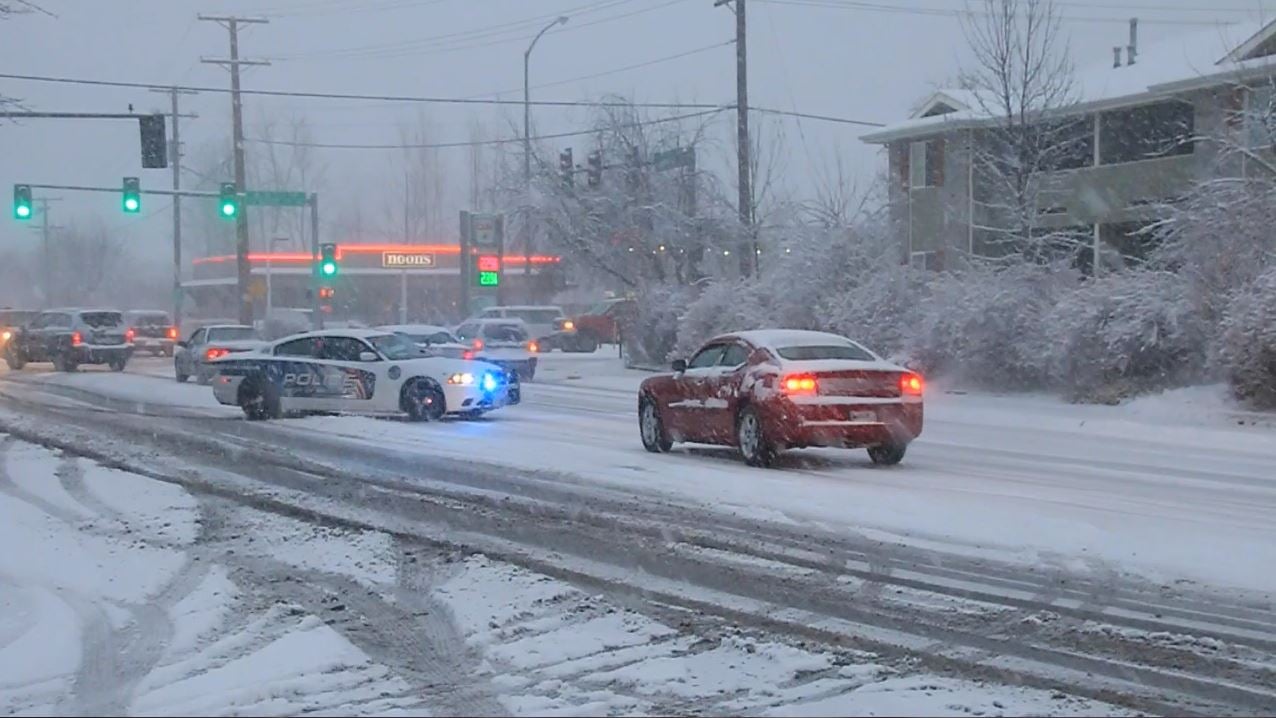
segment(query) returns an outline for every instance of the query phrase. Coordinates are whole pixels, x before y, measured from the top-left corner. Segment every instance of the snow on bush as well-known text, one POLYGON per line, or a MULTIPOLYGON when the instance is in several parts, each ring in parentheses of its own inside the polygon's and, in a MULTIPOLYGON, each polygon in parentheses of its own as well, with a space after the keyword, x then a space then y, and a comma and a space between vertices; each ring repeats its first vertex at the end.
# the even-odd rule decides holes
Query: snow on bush
POLYGON ((1237 291, 1227 308, 1219 350, 1219 361, 1231 384, 1237 398, 1263 408, 1276 408, 1276 267, 1272 267, 1247 287, 1237 291))
POLYGON ((896 262, 883 262, 858 278, 857 283, 844 286, 822 298, 819 303, 820 328, 852 338, 881 355, 909 361, 907 354, 927 306, 926 298, 928 291, 925 274, 896 262))
POLYGON ((1052 376, 1071 400, 1111 403, 1135 393, 1176 386, 1199 376, 1207 360, 1208 328, 1188 295, 1188 281, 1182 276, 1167 272, 1139 269, 1085 281, 1062 297, 1044 319, 1052 341, 1052 376))
POLYGON ((678 322, 676 353, 687 358, 706 340, 720 334, 737 331, 765 328, 773 324, 768 303, 776 298, 766 290, 763 283, 746 280, 719 280, 705 288, 699 298, 690 304, 678 322))
POLYGON ((924 372, 950 375, 976 385, 1000 388, 1028 389, 1045 385, 1049 375, 1050 329, 1043 321, 1048 311, 1078 279, 1074 273, 1049 267, 1024 264, 1001 268, 977 266, 955 272, 933 274, 929 280, 929 290, 908 353, 924 372))
POLYGON ((623 348, 627 366, 651 368, 663 367, 669 360, 677 343, 678 319, 693 296, 690 288, 673 285, 651 285, 643 289, 637 298, 635 315, 622 328, 623 348))

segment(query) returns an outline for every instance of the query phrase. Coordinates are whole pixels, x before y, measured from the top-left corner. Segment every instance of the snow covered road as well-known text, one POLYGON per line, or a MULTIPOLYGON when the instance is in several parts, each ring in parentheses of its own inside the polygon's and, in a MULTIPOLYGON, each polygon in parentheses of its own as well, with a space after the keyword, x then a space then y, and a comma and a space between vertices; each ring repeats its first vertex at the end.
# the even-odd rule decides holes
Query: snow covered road
MULTIPOLYGON (((796 451, 774 472, 748 469, 728 450, 694 447, 665 457, 646 454, 637 441, 633 389, 638 377, 599 357, 547 357, 542 382, 527 387, 525 404, 484 420, 425 426, 353 417, 317 417, 251 425, 212 401, 207 389, 142 375, 31 373, 0 378, 0 416, 11 432, 153 471, 229 500, 256 500, 256 512, 300 511, 405 540, 443 541, 451 550, 482 551, 501 572, 523 571, 580 586, 633 610, 641 645, 663 645, 671 627, 712 642, 671 649, 676 676, 698 676, 692 657, 727 649, 731 629, 773 654, 800 640, 822 648, 810 658, 821 681, 833 678, 823 654, 849 665, 857 680, 810 689, 802 673, 756 679, 775 687, 799 681, 802 690, 753 697, 739 684, 726 692, 745 703, 705 697, 723 686, 699 677, 681 698, 668 679, 638 685, 666 665, 643 653, 643 670, 607 676, 608 696, 594 695, 583 672, 550 692, 542 672, 530 676, 524 647, 508 649, 518 632, 480 639, 453 625, 493 671, 494 684, 474 687, 491 712, 578 708, 580 712, 706 709, 801 713, 852 712, 878 690, 900 711, 945 711, 921 694, 967 696, 952 704, 997 714, 980 696, 1005 697, 1004 712, 1213 711, 1251 713, 1276 708, 1276 626, 1270 593, 1276 586, 1269 557, 1276 554, 1276 437, 1270 426, 1237 426, 1226 409, 1203 394, 1120 407, 1072 407, 1049 399, 935 395, 928 398, 927 430, 900 468, 876 470, 858 452, 796 451), (1008 682, 1059 694, 1064 705, 1027 707, 1008 682), (1108 703, 1078 707, 1076 696, 1108 703), (969 692, 981 680, 991 693, 969 692), (905 689, 915 679, 928 690, 905 689)), ((376 653, 383 640, 351 642, 411 682, 412 661, 376 653)), ((164 365, 138 362, 133 371, 163 375, 164 365)))

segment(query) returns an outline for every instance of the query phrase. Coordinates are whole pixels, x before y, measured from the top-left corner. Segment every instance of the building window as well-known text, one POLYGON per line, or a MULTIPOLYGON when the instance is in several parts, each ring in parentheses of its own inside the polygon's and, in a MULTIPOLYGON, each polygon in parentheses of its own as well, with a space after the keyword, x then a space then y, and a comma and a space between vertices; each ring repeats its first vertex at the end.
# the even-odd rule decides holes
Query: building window
POLYGON ((909 266, 914 269, 933 271, 937 271, 942 268, 939 254, 935 251, 912 251, 909 256, 909 266))
POLYGON ((1251 88, 1245 97, 1244 124, 1246 146, 1251 149, 1265 147, 1273 144, 1274 117, 1273 112, 1273 89, 1271 84, 1251 88))
POLYGON ((910 188, 917 188, 926 186, 926 166, 927 154, 926 150, 927 142, 914 142, 909 145, 909 184, 910 188))
POLYGON ((944 139, 934 139, 927 141, 919 141, 910 143, 908 148, 909 158, 909 188, 934 187, 943 186, 944 146, 944 139))
POLYGON ((1167 101, 1158 103, 1103 113, 1100 124, 1100 164, 1108 165, 1171 156, 1191 154, 1194 150, 1194 108, 1190 103, 1181 101, 1167 101))

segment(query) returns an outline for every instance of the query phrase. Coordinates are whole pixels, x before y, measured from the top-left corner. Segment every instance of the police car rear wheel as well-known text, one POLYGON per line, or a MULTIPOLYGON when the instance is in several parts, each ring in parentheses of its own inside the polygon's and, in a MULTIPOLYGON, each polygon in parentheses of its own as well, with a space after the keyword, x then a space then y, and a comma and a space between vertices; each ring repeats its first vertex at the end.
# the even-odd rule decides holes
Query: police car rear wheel
POLYGON ((256 380, 250 380, 242 384, 239 391, 239 403, 247 419, 254 421, 278 418, 281 414, 279 400, 264 384, 256 380))
POLYGON ((438 421, 446 414, 446 399, 440 387, 432 381, 426 380, 415 380, 404 387, 402 403, 404 410, 412 421, 438 421))

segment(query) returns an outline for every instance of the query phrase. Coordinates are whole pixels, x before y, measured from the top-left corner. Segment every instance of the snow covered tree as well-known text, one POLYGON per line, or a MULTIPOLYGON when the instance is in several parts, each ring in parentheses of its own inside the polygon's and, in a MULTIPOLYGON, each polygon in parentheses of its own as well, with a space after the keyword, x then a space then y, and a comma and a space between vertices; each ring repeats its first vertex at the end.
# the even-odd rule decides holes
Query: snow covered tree
POLYGON ((1068 113, 1078 97, 1058 10, 1050 0, 984 0, 963 18, 972 60, 958 78, 978 113, 988 118, 988 124, 975 132, 971 149, 974 174, 974 222, 982 255, 1025 258, 1035 261, 1048 260, 1075 250, 1079 243, 1071 233, 1054 229, 1042 222, 1042 212, 1052 204, 1046 175, 1085 162, 1089 157, 1092 131, 1089 120, 1068 113))

